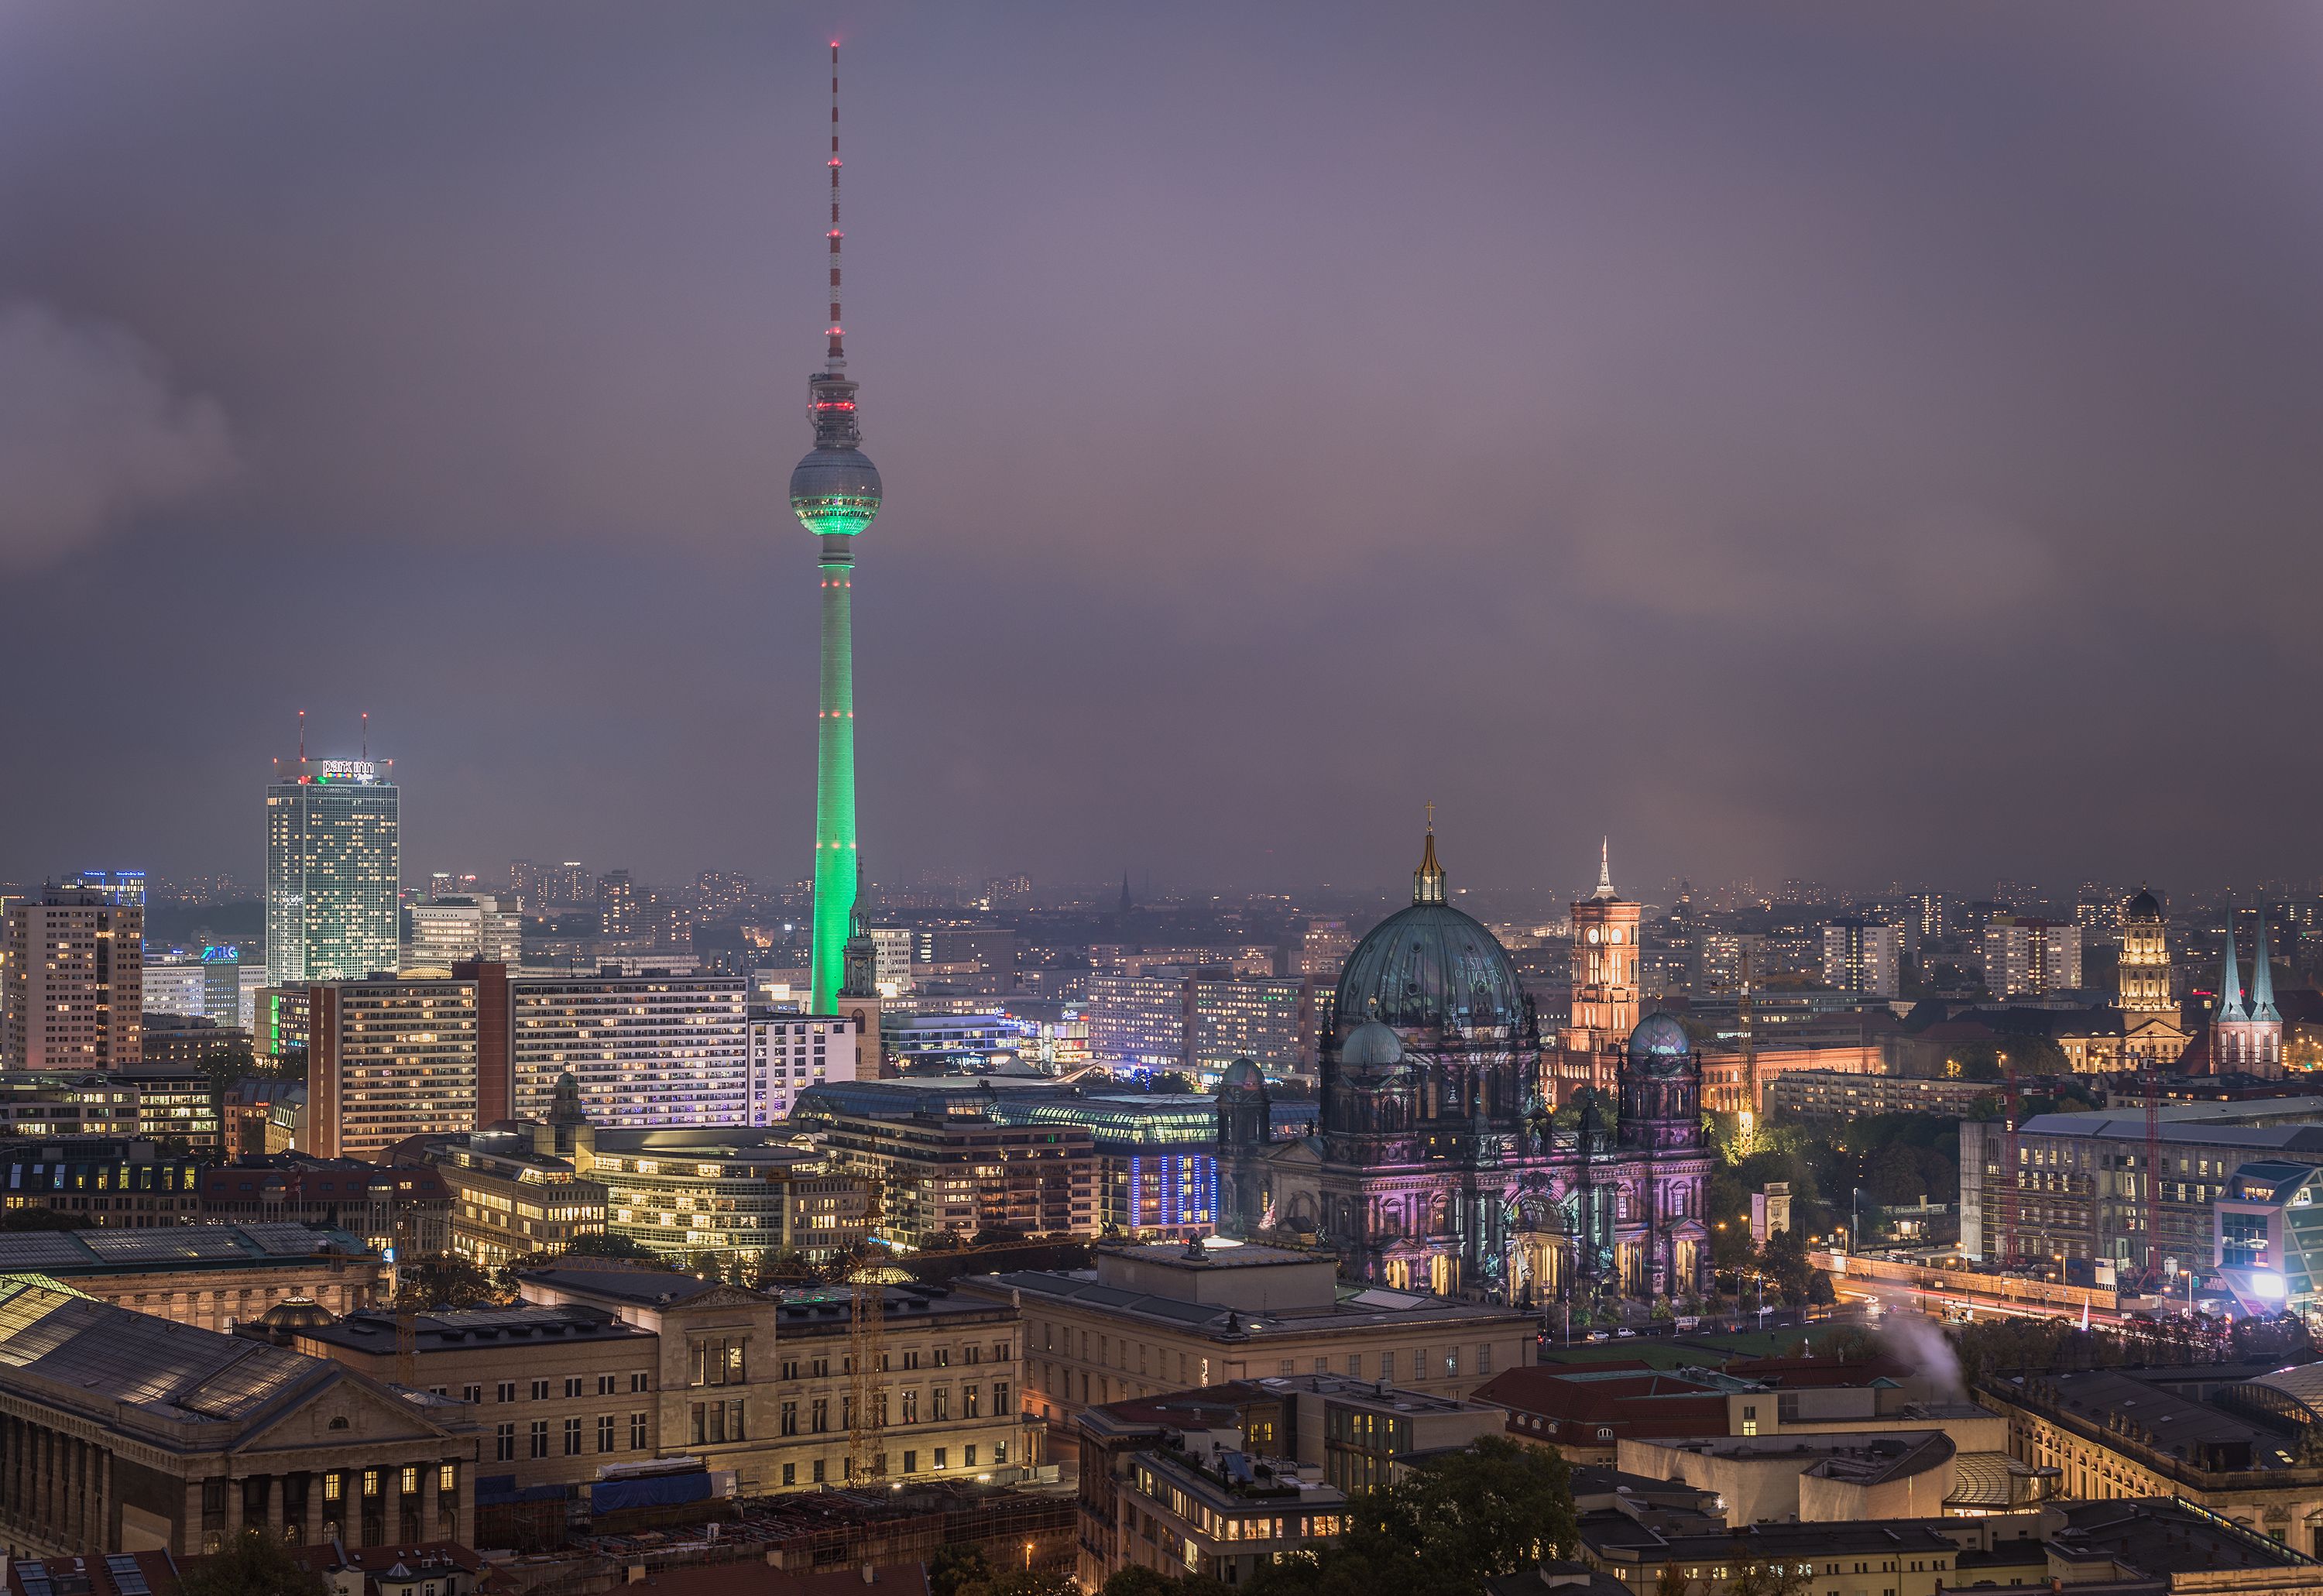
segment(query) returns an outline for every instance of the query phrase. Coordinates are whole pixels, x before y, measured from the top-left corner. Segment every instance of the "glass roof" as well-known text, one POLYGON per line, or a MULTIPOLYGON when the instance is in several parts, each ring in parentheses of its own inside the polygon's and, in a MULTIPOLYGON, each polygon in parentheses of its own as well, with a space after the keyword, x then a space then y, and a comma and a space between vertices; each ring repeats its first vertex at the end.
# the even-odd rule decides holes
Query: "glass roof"
POLYGON ((100 1303, 39 1275, 0 1275, 0 1366, 21 1369, 55 1385, 87 1390, 96 1401, 120 1401, 172 1418, 232 1419, 252 1413, 283 1392, 317 1379, 328 1369, 323 1362, 262 1343, 187 1325, 100 1303))

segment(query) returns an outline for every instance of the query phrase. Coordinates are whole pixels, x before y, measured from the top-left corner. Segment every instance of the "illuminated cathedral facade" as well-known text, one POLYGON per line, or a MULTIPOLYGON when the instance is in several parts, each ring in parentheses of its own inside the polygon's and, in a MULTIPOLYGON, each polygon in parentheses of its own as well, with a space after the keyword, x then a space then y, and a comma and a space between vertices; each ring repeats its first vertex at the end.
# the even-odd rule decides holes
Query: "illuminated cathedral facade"
POLYGON ((1701 1130, 1701 1069, 1682 1026, 1671 1016, 1607 1009, 1602 1028, 1624 1023, 1626 1037, 1591 1041, 1618 1052, 1618 1114, 1611 1124, 1593 1097, 1571 1129, 1553 1124, 1559 1038, 1547 1040, 1504 949, 1483 925, 1449 904, 1431 829, 1414 879, 1413 903, 1375 927, 1346 959, 1321 1041, 1319 1115, 1314 1133, 1281 1143, 1270 1140, 1271 1106, 1262 1076, 1246 1060, 1229 1069, 1219 1091, 1219 1231, 1227 1236, 1311 1235, 1339 1252, 1343 1273, 1392 1287, 1480 1295, 1516 1303, 1694 1297, 1709 1290, 1710 1251, 1704 1215, 1712 1156, 1701 1130))

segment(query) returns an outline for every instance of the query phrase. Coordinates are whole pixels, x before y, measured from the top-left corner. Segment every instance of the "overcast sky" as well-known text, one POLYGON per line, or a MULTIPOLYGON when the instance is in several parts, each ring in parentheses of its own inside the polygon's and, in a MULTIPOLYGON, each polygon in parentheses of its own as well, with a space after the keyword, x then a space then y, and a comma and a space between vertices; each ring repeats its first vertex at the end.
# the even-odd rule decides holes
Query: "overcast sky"
POLYGON ((937 868, 1277 886, 1399 879, 1432 797, 1455 884, 1585 888, 1605 833, 1621 880, 2149 877, 2180 886, 2315 872, 2323 382, 2323 10, 2310 5, 1295 5, 107 3, 12 0, 0 29, 0 878, 96 864, 259 874, 262 784, 306 708, 315 752, 352 752, 363 709, 405 791, 406 875, 564 856, 668 879, 712 867, 794 878, 809 865, 815 667, 813 547, 784 504, 818 344, 826 41, 844 39, 849 353, 887 494, 855 582, 863 854, 875 879, 937 868))

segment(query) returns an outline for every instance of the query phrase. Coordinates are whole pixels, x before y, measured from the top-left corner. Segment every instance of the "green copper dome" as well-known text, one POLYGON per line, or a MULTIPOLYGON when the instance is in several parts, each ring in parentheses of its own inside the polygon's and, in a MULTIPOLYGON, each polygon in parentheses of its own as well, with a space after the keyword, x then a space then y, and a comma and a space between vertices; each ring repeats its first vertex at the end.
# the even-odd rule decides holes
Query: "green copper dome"
POLYGON ((1396 1028, 1430 1027, 1447 1023, 1480 1026, 1515 1026, 1523 1023, 1521 989, 1508 955, 1490 931, 1473 918, 1444 903, 1416 903, 1376 926, 1346 959, 1336 991, 1334 1010, 1338 1025, 1346 1029, 1373 1019, 1396 1028))

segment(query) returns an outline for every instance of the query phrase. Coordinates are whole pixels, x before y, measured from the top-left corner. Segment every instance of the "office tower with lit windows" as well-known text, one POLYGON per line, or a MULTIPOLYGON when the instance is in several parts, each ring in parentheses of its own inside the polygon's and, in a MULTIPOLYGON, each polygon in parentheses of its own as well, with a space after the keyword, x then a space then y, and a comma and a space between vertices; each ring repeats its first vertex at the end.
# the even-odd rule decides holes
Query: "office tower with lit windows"
POLYGON ((851 586, 855 540, 875 518, 883 500, 880 474, 860 448, 856 382, 847 376, 840 309, 840 158, 838 127, 838 46, 831 46, 832 85, 827 342, 823 368, 809 378, 814 445, 792 473, 789 492, 794 516, 818 540, 821 601, 815 838, 809 1007, 816 1014, 831 1013, 842 985, 845 945, 853 932, 858 868, 855 802, 851 628, 851 586))
POLYGON ((399 795, 384 761, 306 758, 303 748, 298 760, 278 764, 276 779, 267 787, 266 947, 268 985, 280 986, 392 973, 399 965, 399 795))
POLYGON ((798 1095, 828 1081, 850 1082, 858 1078, 858 1050, 860 1040, 854 1020, 847 1016, 815 1016, 760 1011, 748 1018, 748 1124, 758 1127, 776 1124, 788 1117, 798 1095))
POLYGON ((142 1058, 143 908, 118 902, 103 892, 50 888, 31 900, 9 904, 0 939, 0 1060, 8 1069, 105 1070, 136 1065, 142 1058))
POLYGON ((317 983, 308 988, 308 1110, 298 1149, 322 1156, 380 1159, 389 1148, 410 1136, 474 1130, 479 1083, 479 988, 476 981, 386 978, 317 983))
POLYGON ((1900 932, 1895 925, 1851 918, 1826 922, 1823 928, 1823 985, 1836 990, 1894 997, 1900 991, 1900 932))
POLYGON ((637 891, 631 872, 627 869, 614 869, 599 876, 596 886, 596 896, 601 920, 601 933, 608 938, 625 938, 637 934, 639 926, 637 891))
POLYGON ((546 1119, 559 1076, 569 1072, 576 1080, 582 1111, 600 1126, 698 1126, 748 1124, 749 1048, 747 982, 743 976, 603 975, 512 978, 508 981, 510 1104, 516 1118, 546 1119))
POLYGON ((89 870, 69 874, 60 884, 60 891, 94 893, 116 904, 143 908, 147 900, 147 876, 142 870, 89 870))
POLYGON ((2079 988, 2082 981, 2080 926, 2005 914, 1996 916, 1981 930, 1985 986, 1991 997, 2001 1000, 2079 988))
POLYGON ((410 910, 411 939, 403 953, 401 969, 405 975, 451 976, 454 965, 472 961, 489 961, 513 967, 521 962, 521 918, 491 895, 458 894, 412 906, 410 910))

